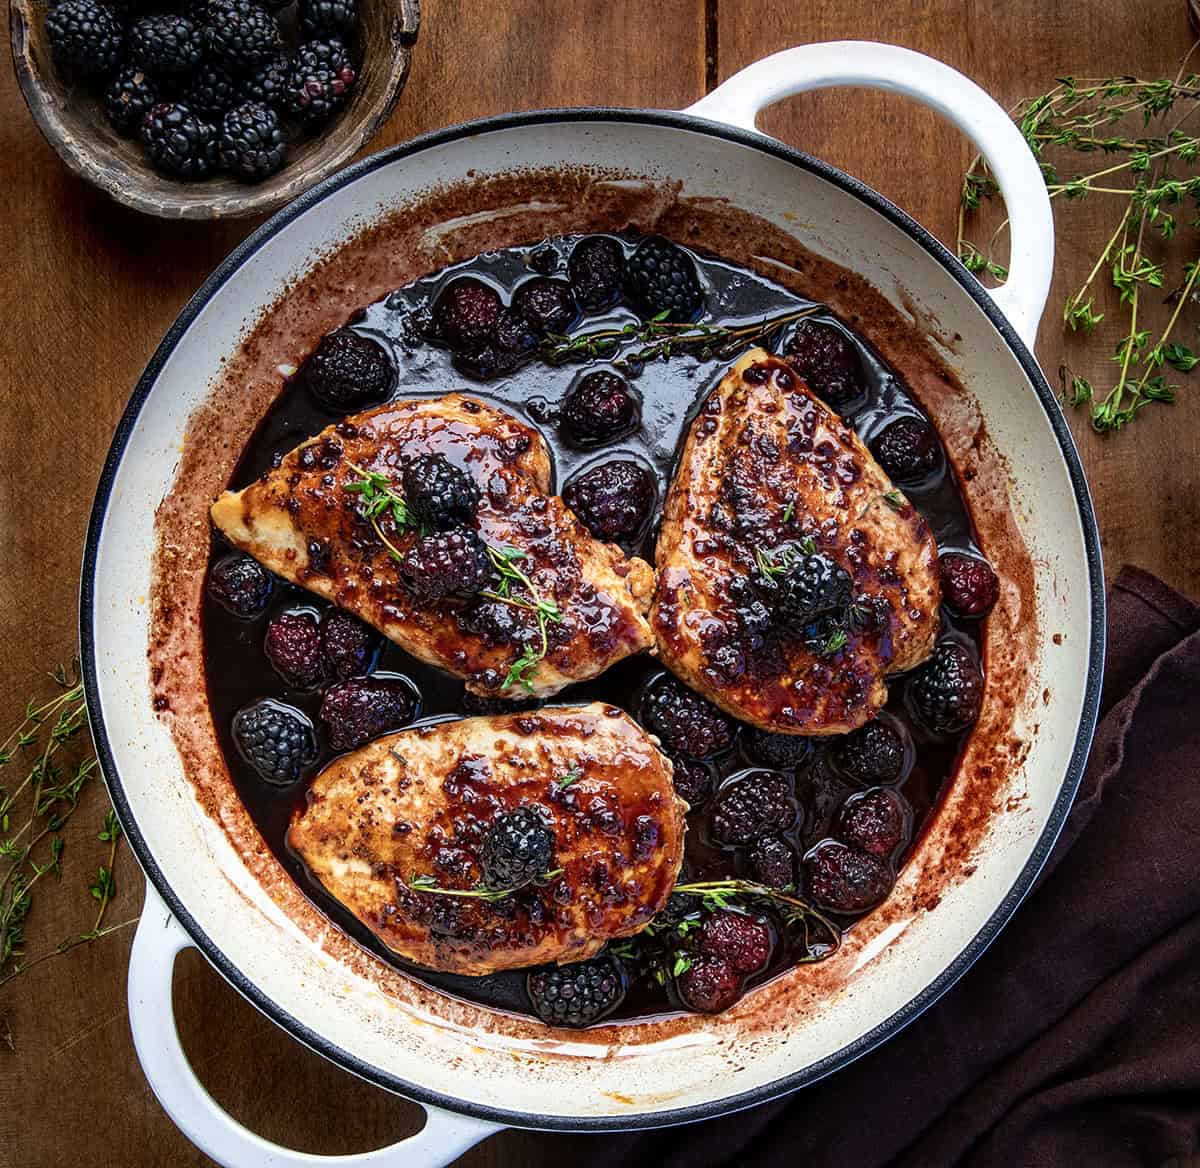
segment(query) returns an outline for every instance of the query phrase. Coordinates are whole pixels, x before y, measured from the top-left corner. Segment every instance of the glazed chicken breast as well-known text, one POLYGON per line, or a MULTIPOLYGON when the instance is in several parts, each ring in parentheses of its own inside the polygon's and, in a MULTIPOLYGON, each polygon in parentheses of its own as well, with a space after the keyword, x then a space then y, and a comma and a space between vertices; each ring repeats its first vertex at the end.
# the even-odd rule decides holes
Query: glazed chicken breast
POLYGON ((547 446, 537 431, 492 405, 455 393, 435 399, 400 400, 343 420, 287 454, 280 465, 243 490, 223 494, 211 508, 212 521, 231 543, 277 574, 354 613, 415 656, 462 678, 472 692, 513 697, 552 695, 568 684, 595 676, 622 658, 650 647, 653 641, 645 616, 654 582, 651 566, 593 538, 559 498, 550 494, 551 466, 547 446), (478 500, 454 541, 428 553, 430 533, 405 517, 401 479, 406 463, 437 454, 468 476, 478 500), (429 597, 432 582, 455 588, 479 569, 491 577, 457 595, 429 597))
POLYGON ((673 792, 671 765, 647 734, 616 707, 598 704, 444 722, 389 735, 333 762, 312 784, 306 807, 295 814, 287 839, 319 881, 396 953, 425 967, 469 975, 550 962, 574 962, 596 954, 608 940, 637 933, 663 907, 675 883, 682 859, 686 807, 673 792))
POLYGON ((785 361, 755 348, 739 359, 704 403, 690 429, 666 503, 655 557, 659 575, 650 618, 663 662, 681 678, 732 716, 768 731, 808 735, 844 734, 867 722, 886 701, 885 675, 913 668, 931 652, 938 629, 939 590, 936 545, 927 524, 877 464, 852 427, 816 398, 785 361))

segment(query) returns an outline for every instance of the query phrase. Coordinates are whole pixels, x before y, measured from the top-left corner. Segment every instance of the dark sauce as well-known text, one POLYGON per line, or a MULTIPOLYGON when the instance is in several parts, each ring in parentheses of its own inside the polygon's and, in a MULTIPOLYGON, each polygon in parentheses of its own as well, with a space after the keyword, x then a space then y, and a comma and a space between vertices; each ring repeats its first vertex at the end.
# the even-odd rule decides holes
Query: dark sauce
MULTIPOLYGON (((534 274, 566 275, 566 260, 577 237, 565 237, 477 256, 414 282, 351 316, 349 326, 385 345, 399 370, 397 396, 436 396, 459 389, 496 402, 540 428, 553 453, 557 489, 580 470, 615 457, 635 458, 655 471, 661 505, 683 437, 706 392, 725 372, 730 360, 685 353, 645 365, 632 381, 642 401, 642 425, 635 434, 597 450, 580 451, 561 442, 554 423, 556 407, 574 381, 592 369, 610 367, 603 359, 555 366, 535 358, 516 373, 481 383, 455 370, 447 350, 415 340, 411 321, 452 277, 467 274, 493 284, 507 303, 514 286, 534 274)), ((238 708, 264 697, 278 698, 304 711, 317 727, 320 695, 289 690, 261 651, 265 627, 282 610, 303 608, 318 614, 326 604, 297 587, 278 580, 268 612, 250 622, 233 616, 205 594, 202 618, 210 706, 227 765, 241 799, 276 858, 320 909, 363 947, 439 990, 495 1008, 531 1014, 523 970, 474 978, 428 971, 397 958, 314 880, 284 840, 292 813, 303 801, 307 782, 335 757, 318 731, 319 756, 293 787, 280 789, 262 781, 234 747, 229 728, 238 708)), ((859 351, 866 379, 866 396, 845 415, 868 443, 897 416, 925 416, 885 360, 834 316, 768 279, 711 256, 693 252, 706 293, 705 323, 732 327, 814 306, 817 319, 842 331, 859 351)), ((277 458, 337 420, 298 386, 287 385, 248 443, 228 485, 239 490, 270 469, 277 458)), ((955 766, 962 741, 932 741, 905 712, 902 680, 891 684, 887 711, 910 739, 911 768, 897 788, 911 810, 910 839, 894 862, 899 868, 955 766)), ((831 821, 845 798, 862 788, 840 775, 830 760, 835 740, 817 740, 816 750, 793 779, 807 809, 803 831, 789 840, 799 856, 830 834, 831 821)), ((920 484, 904 491, 930 524, 940 550, 977 551, 974 534, 954 476, 943 455, 938 469, 920 484)), ((419 719, 437 720, 463 714, 463 684, 385 642, 374 670, 409 677, 420 693, 419 719)), ((623 661, 599 677, 567 688, 553 700, 564 704, 603 700, 638 715, 638 697, 661 669, 654 657, 644 656, 623 661)), ((703 805, 690 818, 684 876, 692 880, 747 875, 745 849, 728 850, 712 842, 703 805)), ((680 1008, 672 993, 647 978, 634 978, 616 1018, 645 1018, 680 1008)), ((751 987, 775 976, 804 957, 781 928, 771 964, 747 983, 751 987)), ((597 330, 641 323, 631 310, 619 307, 580 318, 574 329, 597 330)), ((713 762, 716 784, 757 763, 740 742, 713 762)), ((979 622, 958 621, 943 610, 943 631, 955 631, 979 643, 979 622)), ((628 550, 653 562, 654 525, 628 550)), ((787 343, 788 325, 761 343, 777 352, 787 343)), ((214 557, 228 550, 214 535, 214 557)), ((851 927, 853 918, 836 918, 840 927, 851 927)))

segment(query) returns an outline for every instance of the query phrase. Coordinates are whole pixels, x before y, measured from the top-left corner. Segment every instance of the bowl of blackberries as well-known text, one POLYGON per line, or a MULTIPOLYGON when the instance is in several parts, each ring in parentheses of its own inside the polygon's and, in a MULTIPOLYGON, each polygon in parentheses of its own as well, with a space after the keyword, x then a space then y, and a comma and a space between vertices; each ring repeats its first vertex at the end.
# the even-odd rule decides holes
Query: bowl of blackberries
POLYGON ((418 0, 53 0, 9 0, 14 65, 25 99, 39 128, 71 170, 128 206, 163 217, 201 219, 237 217, 270 212, 345 164, 388 118, 403 88, 418 27, 418 0))

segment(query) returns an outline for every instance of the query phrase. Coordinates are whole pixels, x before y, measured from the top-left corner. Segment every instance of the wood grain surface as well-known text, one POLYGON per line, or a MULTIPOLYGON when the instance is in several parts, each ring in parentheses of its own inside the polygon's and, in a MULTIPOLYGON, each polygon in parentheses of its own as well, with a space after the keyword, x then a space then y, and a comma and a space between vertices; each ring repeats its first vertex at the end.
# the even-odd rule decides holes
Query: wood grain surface
MULTIPOLYGON (((73 654, 81 543, 95 482, 119 412, 152 350, 193 289, 254 224, 163 223, 123 209, 69 175, 34 127, 6 66, 0 84, 0 240, 5 264, 0 290, 4 374, 0 432, 0 706, 6 725, 49 667, 73 654)), ((374 147, 466 119, 512 109, 591 104, 678 107, 765 53, 802 42, 852 37, 889 40, 934 54, 976 78, 1006 105, 1045 88, 1056 74, 1171 73, 1191 43, 1184 0, 1012 0, 1003 6, 981 0, 918 0, 903 6, 856 0, 606 0, 423 1, 421 34, 404 98, 374 147)), ((13 1051, 0 1044, 0 1164, 3 1168, 193 1166, 211 1163, 180 1136, 153 1099, 134 1057, 124 1011, 129 932, 49 961, 0 992, 0 1016, 12 1030, 13 1051)), ((194 952, 178 966, 175 993, 180 1030, 197 1072, 215 1097, 252 1130, 302 1149, 330 1153, 375 1147, 418 1128, 419 1110, 353 1079, 300 1047, 240 999, 194 952)), ((1071 417, 1098 505, 1109 577, 1123 561, 1137 562, 1193 595, 1200 594, 1200 526, 1196 499, 1200 420, 1191 386, 1175 408, 1155 408, 1113 441, 1093 435, 1082 416, 1071 417)), ((897 97, 839 91, 796 99, 771 110, 763 128, 867 180, 953 244, 958 183, 970 146, 931 114, 897 97)), ((1059 213, 1058 274, 1038 353, 1051 376, 1066 357, 1080 373, 1105 378, 1110 338, 1067 344, 1057 324, 1062 298, 1106 238, 1105 207, 1085 202, 1059 213)), ((91 924, 87 882, 103 855, 96 834, 106 803, 99 785, 90 790, 70 828, 63 886, 46 889, 29 922, 31 955, 91 924)), ((573 1137, 510 1132, 496 1137, 460 1161, 473 1166, 561 1164, 573 1137)), ((119 860, 114 922, 137 914, 142 881, 128 852, 119 860)))

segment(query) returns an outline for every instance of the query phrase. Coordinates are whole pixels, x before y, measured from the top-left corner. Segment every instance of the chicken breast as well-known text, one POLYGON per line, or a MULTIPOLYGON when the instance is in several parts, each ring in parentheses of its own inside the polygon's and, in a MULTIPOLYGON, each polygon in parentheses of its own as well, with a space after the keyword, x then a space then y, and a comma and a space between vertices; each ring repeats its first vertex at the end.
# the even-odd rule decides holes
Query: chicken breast
POLYGON ((270 570, 357 615, 413 655, 463 678, 471 691, 513 697, 552 695, 570 683, 593 677, 623 658, 650 647, 653 641, 645 616, 654 582, 651 566, 593 538, 559 498, 550 494, 551 466, 547 445, 536 430, 494 406, 457 393, 438 398, 398 401, 343 420, 289 453, 279 466, 242 491, 224 493, 211 508, 212 521, 234 546, 251 554, 270 570), (389 508, 372 521, 365 516, 361 486, 367 474, 381 475, 398 491, 405 459, 436 452, 470 475, 482 495, 473 524, 490 548, 518 553, 515 562, 538 593, 532 597, 524 583, 509 581, 510 599, 479 597, 418 602, 401 580, 397 559, 415 543, 419 534, 397 526, 389 508), (548 601, 558 612, 554 619, 539 618, 531 600, 548 601))
POLYGON ((659 577, 650 617, 662 660, 681 678, 728 713, 767 731, 809 735, 843 734, 867 722, 886 700, 885 674, 911 669, 930 653, 938 630, 939 589, 936 546, 926 522, 890 481, 850 426, 810 393, 791 366, 760 348, 741 357, 705 402, 690 429, 666 503, 656 556, 659 577), (778 597, 786 566, 815 553, 849 574, 852 599, 841 624, 824 619, 800 629, 779 618, 778 597))
POLYGON ((679 874, 687 808, 673 793, 671 765, 647 734, 616 707, 595 704, 445 722, 392 734, 335 761, 312 783, 306 807, 295 814, 287 839, 319 881, 400 956, 428 968, 472 975, 543 963, 579 961, 597 953, 608 940, 637 933, 664 905, 679 874), (485 844, 501 816, 520 808, 532 808, 554 839, 544 860, 548 874, 499 899, 448 895, 447 891, 478 891, 484 878, 485 844))

